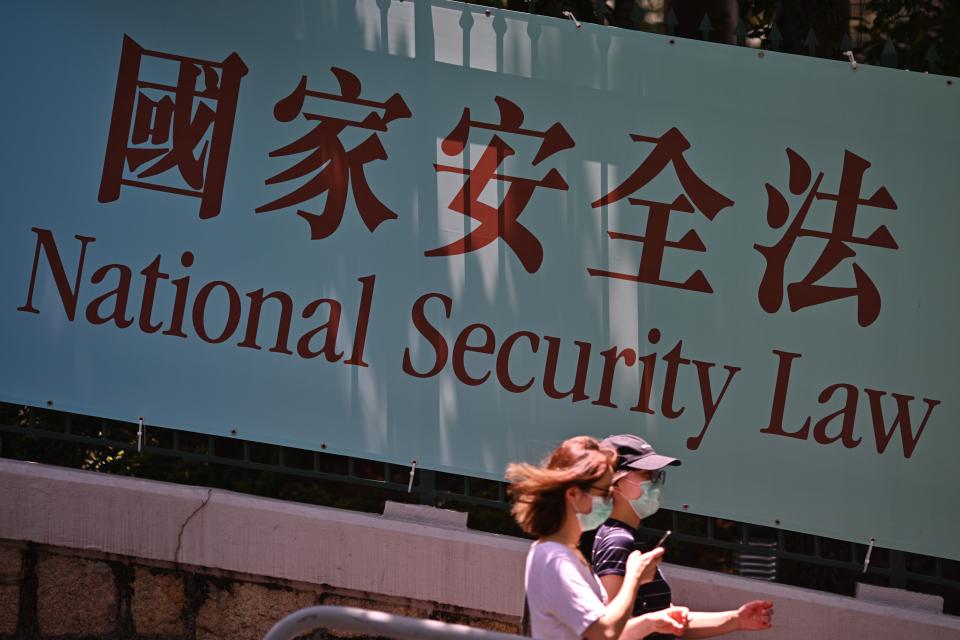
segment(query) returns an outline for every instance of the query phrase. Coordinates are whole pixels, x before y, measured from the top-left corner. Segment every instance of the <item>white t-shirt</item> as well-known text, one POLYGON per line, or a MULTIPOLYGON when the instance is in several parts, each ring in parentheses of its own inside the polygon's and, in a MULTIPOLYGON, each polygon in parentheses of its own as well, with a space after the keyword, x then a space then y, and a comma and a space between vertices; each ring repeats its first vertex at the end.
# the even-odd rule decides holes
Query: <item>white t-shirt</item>
POLYGON ((526 592, 529 609, 532 638, 555 640, 579 640, 587 628, 605 613, 606 593, 600 581, 583 563, 572 549, 555 542, 537 542, 532 545, 527 557, 525 579, 526 592))

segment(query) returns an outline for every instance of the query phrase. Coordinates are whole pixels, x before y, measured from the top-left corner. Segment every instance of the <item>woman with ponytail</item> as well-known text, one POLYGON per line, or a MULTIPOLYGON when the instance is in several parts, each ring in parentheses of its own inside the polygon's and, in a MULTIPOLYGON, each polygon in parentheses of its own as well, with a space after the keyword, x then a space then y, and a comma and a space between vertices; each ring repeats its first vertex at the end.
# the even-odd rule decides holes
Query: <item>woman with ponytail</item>
POLYGON ((582 531, 581 521, 587 521, 595 506, 608 502, 616 457, 615 449, 603 447, 592 437, 578 436, 562 442, 542 465, 515 463, 508 466, 506 474, 511 484, 509 492, 514 502, 512 512, 522 530, 536 538, 527 556, 525 584, 532 637, 554 640, 596 640, 626 637, 640 638, 657 631, 680 635, 686 627, 686 608, 674 607, 632 618, 630 614, 638 587, 653 578, 663 553, 662 547, 646 553, 634 552, 627 557, 622 585, 617 595, 608 602, 602 583, 592 574, 589 564, 576 547, 582 531))

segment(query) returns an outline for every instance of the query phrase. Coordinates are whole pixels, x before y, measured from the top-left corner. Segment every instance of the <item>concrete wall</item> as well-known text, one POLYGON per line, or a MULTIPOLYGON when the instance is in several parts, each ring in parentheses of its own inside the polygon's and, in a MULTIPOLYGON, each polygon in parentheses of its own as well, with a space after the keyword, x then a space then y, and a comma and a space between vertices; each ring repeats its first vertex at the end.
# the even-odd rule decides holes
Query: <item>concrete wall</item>
MULTIPOLYGON (((28 545, 17 553, 36 553, 38 558, 84 553, 105 554, 129 565, 135 583, 138 567, 203 576, 220 576, 237 583, 264 584, 295 594, 289 605, 316 604, 327 594, 356 594, 372 608, 407 607, 413 615, 443 617, 447 611, 459 621, 511 630, 522 605, 522 565, 528 543, 519 539, 465 530, 441 515, 428 524, 395 518, 285 502, 220 491, 10 461, 0 460, 0 539, 28 545)), ((751 598, 767 598, 776 601, 775 631, 765 635, 782 640, 849 638, 852 634, 871 639, 897 638, 960 639, 960 618, 674 566, 666 566, 678 602, 702 610, 730 609, 751 598)), ((0 602, 7 603, 11 597, 14 567, 0 577, 0 602)), ((208 606, 223 607, 223 613, 243 608, 232 595, 208 606)), ((44 578, 55 584, 57 571, 40 572, 20 584, 44 578)), ((762 637, 744 632, 726 637, 762 637)), ((169 599, 162 590, 156 591, 158 600, 169 599)))
MULTIPOLYGON (((283 580, 137 559, 111 554, 0 540, 0 639, 110 640, 129 639, 172 640, 259 640, 279 618, 298 609, 319 604, 358 607, 414 617, 441 620, 512 633, 516 627, 497 616, 432 603, 283 580)), ((311 640, 345 636, 334 631, 311 636, 311 640)))

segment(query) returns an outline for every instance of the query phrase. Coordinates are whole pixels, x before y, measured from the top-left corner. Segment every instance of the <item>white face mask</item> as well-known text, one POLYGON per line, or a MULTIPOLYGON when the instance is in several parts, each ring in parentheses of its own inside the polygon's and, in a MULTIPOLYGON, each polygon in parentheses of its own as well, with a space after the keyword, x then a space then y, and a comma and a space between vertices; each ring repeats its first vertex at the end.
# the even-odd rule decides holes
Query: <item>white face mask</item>
POLYGON ((612 510, 612 501, 599 496, 593 496, 592 505, 592 510, 587 513, 576 513, 580 526, 583 531, 588 531, 597 528, 607 520, 612 510))
POLYGON ((651 481, 645 481, 638 484, 643 492, 641 496, 635 499, 628 501, 631 507, 641 520, 653 515, 660 507, 662 499, 663 487, 662 483, 655 483, 651 481))

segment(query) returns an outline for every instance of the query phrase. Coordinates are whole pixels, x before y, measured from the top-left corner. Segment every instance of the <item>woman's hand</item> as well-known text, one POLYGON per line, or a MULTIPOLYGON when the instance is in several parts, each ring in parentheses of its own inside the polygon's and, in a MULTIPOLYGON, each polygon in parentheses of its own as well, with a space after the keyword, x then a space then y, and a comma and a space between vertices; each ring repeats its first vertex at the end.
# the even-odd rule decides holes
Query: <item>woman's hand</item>
POLYGON ((684 633, 689 623, 689 608, 680 606, 671 606, 666 609, 646 614, 653 624, 653 631, 657 633, 673 634, 678 636, 684 633))
POLYGON ((772 601, 766 601, 756 600, 744 604, 737 611, 738 628, 742 630, 764 630, 772 627, 773 604, 772 601))
POLYGON ((647 553, 642 553, 637 550, 631 552, 627 559, 625 568, 626 576, 636 576, 637 580, 637 584, 644 584, 652 581, 656 574, 656 570, 664 554, 664 548, 658 547, 647 553))

